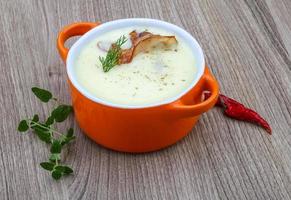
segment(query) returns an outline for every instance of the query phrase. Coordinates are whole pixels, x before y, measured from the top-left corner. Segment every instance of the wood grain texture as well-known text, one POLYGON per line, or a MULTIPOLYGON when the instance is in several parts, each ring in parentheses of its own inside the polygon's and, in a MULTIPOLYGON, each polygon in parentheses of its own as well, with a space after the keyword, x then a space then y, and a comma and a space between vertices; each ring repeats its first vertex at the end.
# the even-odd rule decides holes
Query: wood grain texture
POLYGON ((0 199, 164 199, 291 199, 291 26, 291 0, 203 0, 199 1, 151 0, 144 1, 78 0, 46 1, 42 0, 0 0, 0 94, 1 125, 0 154, 0 199), (232 120, 226 118, 215 108, 203 115, 198 123, 187 137, 175 145, 159 152, 138 155, 118 153, 100 147, 83 135, 72 117, 66 124, 76 127, 77 141, 69 148, 70 154, 65 154, 65 162, 71 164, 75 170, 75 175, 58 182, 53 181, 46 172, 39 168, 38 163, 47 159, 48 151, 34 136, 20 136, 16 131, 16 125, 21 117, 33 115, 33 110, 37 110, 41 113, 49 111, 47 106, 39 103, 30 93, 30 87, 36 85, 49 89, 65 102, 70 102, 66 77, 65 68, 56 50, 56 39, 58 31, 65 25, 78 21, 99 21, 104 22, 115 19, 129 17, 146 17, 162 19, 176 24, 186 29, 198 40, 204 49, 207 61, 213 73, 219 81, 222 92, 245 103, 259 112, 269 121, 273 129, 273 136, 269 136, 261 129, 253 125, 232 120))

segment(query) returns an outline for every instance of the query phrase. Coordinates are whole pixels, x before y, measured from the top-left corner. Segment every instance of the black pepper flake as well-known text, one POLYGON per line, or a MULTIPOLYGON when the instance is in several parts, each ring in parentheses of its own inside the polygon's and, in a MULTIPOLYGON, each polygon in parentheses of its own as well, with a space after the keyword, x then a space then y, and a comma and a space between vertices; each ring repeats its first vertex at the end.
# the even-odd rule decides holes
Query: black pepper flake
POLYGON ((163 80, 169 75, 167 74, 166 74, 159 79, 163 80))
POLYGON ((145 75, 145 79, 146 78, 149 80, 151 80, 148 75, 145 75))

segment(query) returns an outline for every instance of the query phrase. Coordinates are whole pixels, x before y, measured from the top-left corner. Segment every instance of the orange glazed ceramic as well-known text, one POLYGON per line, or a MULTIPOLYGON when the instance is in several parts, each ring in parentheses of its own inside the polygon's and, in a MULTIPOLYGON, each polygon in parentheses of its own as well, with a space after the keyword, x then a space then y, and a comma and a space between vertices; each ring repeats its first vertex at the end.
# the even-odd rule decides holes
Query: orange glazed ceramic
MULTIPOLYGON (((106 23, 98 27, 99 23, 91 23, 87 22, 75 23, 65 27, 59 34, 57 42, 57 47, 61 57, 67 65, 68 80, 71 90, 72 101, 77 122, 86 135, 99 144, 114 150, 126 152, 146 152, 158 150, 173 144, 180 140, 190 132, 201 114, 207 111, 213 107, 218 97, 219 90, 218 83, 204 63, 204 57, 201 49, 197 42, 200 53, 202 57, 200 62, 202 71, 200 76, 190 89, 173 101, 154 106, 142 107, 135 108, 112 105, 108 102, 102 102, 86 93, 82 87, 77 83, 72 72, 74 61, 73 57, 78 53, 83 40, 92 38, 107 26, 120 27, 124 23, 141 23, 170 26, 178 29, 176 26, 162 21, 150 19, 125 19, 106 23), (70 50, 63 45, 70 37, 83 35, 70 50), (201 102, 201 97, 204 90, 211 91, 212 96, 205 101, 201 102)), ((180 31, 185 31, 179 28, 180 31)))

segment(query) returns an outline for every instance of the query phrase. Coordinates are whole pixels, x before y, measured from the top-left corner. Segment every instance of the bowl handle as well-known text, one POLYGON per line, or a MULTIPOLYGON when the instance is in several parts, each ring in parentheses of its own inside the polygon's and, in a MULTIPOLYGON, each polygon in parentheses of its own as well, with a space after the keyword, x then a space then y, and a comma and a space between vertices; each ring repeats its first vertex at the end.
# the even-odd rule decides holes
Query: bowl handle
POLYGON ((64 27, 59 33, 57 40, 57 47, 60 55, 64 62, 66 61, 67 56, 69 49, 65 47, 65 44, 66 40, 70 38, 70 37, 82 35, 84 34, 93 28, 99 25, 100 24, 99 22, 95 23, 89 22, 81 22, 77 23, 74 23, 64 27))
POLYGON ((180 100, 177 101, 171 104, 170 104, 172 108, 170 109, 176 111, 182 115, 179 116, 183 117, 187 117, 196 116, 201 114, 207 111, 214 106, 218 98, 219 92, 219 87, 217 82, 213 75, 211 73, 207 66, 206 65, 205 70, 205 71, 201 79, 202 79, 203 83, 202 81, 203 88, 201 89, 202 95, 205 90, 209 91, 211 92, 211 96, 206 100, 196 104, 192 105, 185 104, 180 100))

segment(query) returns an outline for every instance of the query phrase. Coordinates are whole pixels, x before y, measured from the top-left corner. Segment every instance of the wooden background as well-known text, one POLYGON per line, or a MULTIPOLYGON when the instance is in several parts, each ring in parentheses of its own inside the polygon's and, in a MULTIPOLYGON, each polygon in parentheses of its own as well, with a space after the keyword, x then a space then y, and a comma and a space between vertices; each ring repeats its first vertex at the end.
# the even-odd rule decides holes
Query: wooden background
POLYGON ((291 193, 291 50, 291 0, 173 0, 169 1, 143 0, 139 1, 83 0, 62 0, 58 1, 32 0, 0 0, 0 93, 1 126, 0 149, 0 199, 157 199, 291 199, 291 193), (65 67, 56 51, 56 39, 58 31, 65 25, 79 21, 99 21, 103 22, 126 17, 146 17, 162 19, 181 26, 191 33, 200 43, 204 49, 207 61, 213 73, 219 81, 222 92, 236 99, 255 109, 270 122, 273 129, 273 135, 269 136, 261 129, 253 125, 228 119, 216 108, 204 114, 188 136, 177 144, 159 152, 138 155, 119 153, 105 149, 94 143, 82 134, 73 118, 65 124, 76 127, 77 140, 69 149, 70 153, 65 155, 65 162, 73 166, 76 174, 57 182, 52 180, 48 173, 39 167, 39 163, 47 159, 48 151, 40 141, 32 135, 21 135, 17 133, 16 127, 19 120, 36 112, 43 113, 49 110, 47 106, 39 103, 29 90, 33 85, 50 89, 57 96, 65 102, 70 102, 66 77, 65 67))

